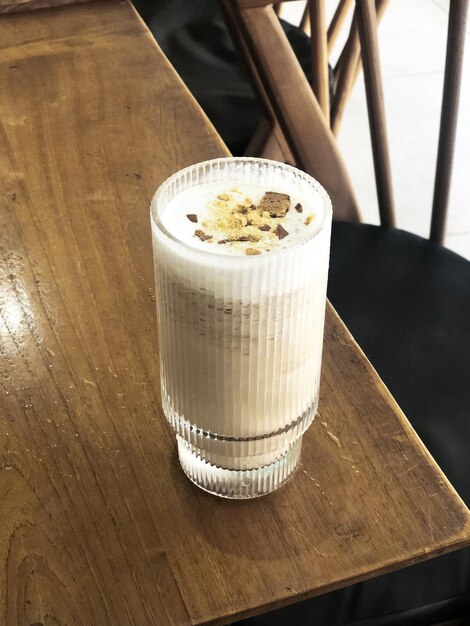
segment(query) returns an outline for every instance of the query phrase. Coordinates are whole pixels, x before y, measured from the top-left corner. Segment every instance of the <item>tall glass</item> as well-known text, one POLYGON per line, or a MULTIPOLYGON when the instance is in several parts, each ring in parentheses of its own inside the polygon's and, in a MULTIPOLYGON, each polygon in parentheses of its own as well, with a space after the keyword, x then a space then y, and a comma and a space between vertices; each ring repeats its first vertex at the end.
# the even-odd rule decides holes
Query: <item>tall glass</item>
POLYGON ((151 215, 157 299, 162 401, 164 412, 176 435, 181 466, 191 480, 206 491, 229 498, 251 498, 274 491, 293 473, 300 459, 302 436, 313 420, 318 404, 331 224, 331 205, 328 195, 317 181, 297 169, 277 162, 251 158, 225 158, 199 163, 177 172, 160 186, 152 200, 151 215), (284 248, 255 256, 218 255, 216 246, 204 251, 181 241, 165 229, 161 217, 169 201, 178 193, 202 183, 226 181, 227 185, 262 184, 267 190, 275 185, 292 194, 300 185, 317 198, 316 227, 307 239, 284 248))

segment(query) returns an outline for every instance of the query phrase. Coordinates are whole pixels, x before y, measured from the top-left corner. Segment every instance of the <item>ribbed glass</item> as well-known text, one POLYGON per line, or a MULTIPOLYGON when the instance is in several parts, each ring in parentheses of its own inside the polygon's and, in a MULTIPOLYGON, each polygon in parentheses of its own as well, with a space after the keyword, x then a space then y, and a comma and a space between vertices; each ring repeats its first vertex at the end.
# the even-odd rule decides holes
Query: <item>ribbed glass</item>
POLYGON ((248 498, 263 495, 277 488, 292 474, 299 461, 302 435, 314 419, 318 403, 331 223, 331 203, 324 189, 308 175, 290 166, 262 159, 230 158, 204 162, 182 170, 167 180, 154 195, 151 210, 156 284, 163 409, 168 420, 176 432, 181 466, 190 479, 202 488, 218 495, 233 498, 248 498), (268 190, 273 185, 293 194, 301 181, 322 199, 323 214, 317 217, 318 226, 308 239, 285 248, 255 256, 223 255, 195 248, 178 240, 164 229, 160 217, 167 203, 180 192, 196 184, 226 181, 228 185, 261 184, 268 190))

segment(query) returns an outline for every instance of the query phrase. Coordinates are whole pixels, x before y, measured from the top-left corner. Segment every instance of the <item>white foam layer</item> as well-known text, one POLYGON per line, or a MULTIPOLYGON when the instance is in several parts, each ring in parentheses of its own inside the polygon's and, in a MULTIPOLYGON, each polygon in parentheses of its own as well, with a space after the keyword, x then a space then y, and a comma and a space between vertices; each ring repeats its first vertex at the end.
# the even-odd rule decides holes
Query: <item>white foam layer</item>
POLYGON ((289 190, 290 206, 285 216, 278 218, 262 217, 255 211, 249 211, 244 215, 237 210, 237 206, 258 205, 266 192, 286 193, 285 186, 253 184, 240 183, 235 180, 202 184, 182 191, 173 197, 162 211, 160 217, 163 227, 176 239, 195 248, 222 255, 245 255, 248 247, 264 253, 292 246, 310 237, 316 229, 323 216, 325 204, 319 194, 312 191, 311 186, 300 184, 295 190, 289 190), (231 236, 232 231, 224 225, 218 217, 227 212, 227 204, 233 206, 233 212, 229 207, 228 212, 240 220, 240 229, 238 234, 258 238, 260 241, 234 242, 222 244, 217 243, 231 236), (275 230, 279 223, 288 234, 281 238, 276 235, 275 230), (250 215, 255 215, 256 219, 254 227, 250 225, 250 215), (272 227, 269 231, 260 230, 259 225, 272 227), (202 240, 196 233, 201 233, 210 238, 202 240), (220 197, 227 199, 221 201, 220 197), (297 205, 301 210, 296 210, 297 205))

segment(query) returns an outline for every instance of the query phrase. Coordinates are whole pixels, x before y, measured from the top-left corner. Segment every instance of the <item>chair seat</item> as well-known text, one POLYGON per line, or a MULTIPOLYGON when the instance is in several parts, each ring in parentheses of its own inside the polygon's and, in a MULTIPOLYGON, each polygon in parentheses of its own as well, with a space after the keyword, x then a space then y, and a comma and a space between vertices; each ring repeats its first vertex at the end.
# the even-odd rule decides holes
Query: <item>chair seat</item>
MULTIPOLYGON (((368 225, 337 222, 333 224, 328 297, 434 457, 465 502, 470 506, 470 476, 468 458, 470 446, 470 262, 443 247, 404 231, 368 225)), ((239 622, 240 626, 320 625, 389 626, 395 625, 432 624, 466 614, 470 625, 470 550, 466 549, 251 619, 239 622)))
POLYGON ((470 262, 442 246, 404 231, 362 224, 335 223, 333 229, 328 294, 331 301, 428 448, 465 501, 470 506, 470 472, 465 472, 470 444, 470 262))

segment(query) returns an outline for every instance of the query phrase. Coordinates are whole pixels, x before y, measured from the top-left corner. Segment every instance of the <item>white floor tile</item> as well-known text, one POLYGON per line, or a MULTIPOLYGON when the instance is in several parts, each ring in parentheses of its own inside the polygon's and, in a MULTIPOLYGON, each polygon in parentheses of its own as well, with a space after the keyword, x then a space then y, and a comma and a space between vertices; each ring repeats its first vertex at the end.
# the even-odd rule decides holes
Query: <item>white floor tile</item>
POLYGON ((448 14, 449 10, 450 0, 430 0, 439 7, 446 14, 448 14))
POLYGON ((448 236, 446 243, 447 247, 468 259, 470 259, 470 232, 456 235, 452 235, 448 236))
MULTIPOLYGON (((448 16, 449 10, 450 0, 430 0, 435 4, 444 12, 446 16, 448 16)), ((468 15, 467 22, 466 30, 470 35, 470 15, 468 15)))
POLYGON ((284 2, 281 6, 281 18, 295 25, 299 25, 306 4, 305 0, 294 0, 296 1, 284 2))
MULTIPOLYGON (((381 54, 381 59, 384 76, 391 76, 439 71, 443 71, 445 66, 445 52, 446 48, 449 6, 450 0, 391 0, 385 12, 379 31, 379 42, 381 54)), ((467 42, 464 52, 464 68, 470 69, 470 46, 467 42)), ((470 36, 470 14, 467 20, 466 34, 470 36)))

